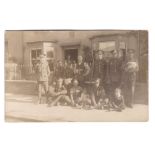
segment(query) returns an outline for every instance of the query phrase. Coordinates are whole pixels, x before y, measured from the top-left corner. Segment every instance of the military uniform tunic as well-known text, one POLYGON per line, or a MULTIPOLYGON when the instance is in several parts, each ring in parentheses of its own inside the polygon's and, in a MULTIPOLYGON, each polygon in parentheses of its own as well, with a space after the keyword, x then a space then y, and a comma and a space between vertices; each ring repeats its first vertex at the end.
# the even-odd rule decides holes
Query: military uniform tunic
POLYGON ((94 62, 94 66, 93 77, 96 78, 100 78, 103 82, 105 80, 106 72, 106 64, 104 60, 97 60, 94 62))
POLYGON ((122 74, 122 63, 121 59, 117 58, 112 58, 109 63, 109 78, 111 89, 111 91, 114 91, 115 88, 120 87, 122 74))

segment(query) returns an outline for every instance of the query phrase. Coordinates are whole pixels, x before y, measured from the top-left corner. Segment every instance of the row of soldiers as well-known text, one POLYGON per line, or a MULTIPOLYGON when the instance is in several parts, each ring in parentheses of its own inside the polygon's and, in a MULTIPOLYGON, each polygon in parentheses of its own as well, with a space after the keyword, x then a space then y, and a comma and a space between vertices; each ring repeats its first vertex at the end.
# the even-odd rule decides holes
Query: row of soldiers
MULTIPOLYGON (((134 98, 135 86, 136 78, 136 74, 138 70, 138 64, 134 56, 136 51, 132 50, 128 50, 127 57, 125 61, 118 57, 118 53, 115 49, 112 53, 112 58, 108 61, 104 59, 104 52, 100 51, 97 52, 93 63, 89 63, 84 60, 82 56, 78 56, 78 60, 77 63, 69 61, 65 61, 64 65, 60 60, 56 64, 52 63, 47 63, 45 54, 40 56, 40 62, 36 66, 36 70, 38 81, 38 88, 39 103, 41 102, 42 90, 43 86, 48 99, 50 93, 49 88, 49 83, 55 87, 54 91, 56 92, 61 84, 60 79, 64 79, 66 82, 68 78, 72 80, 72 86, 74 86, 73 82, 74 83, 78 83, 79 87, 88 92, 91 90, 91 93, 87 93, 90 98, 90 104, 96 103, 90 94, 95 94, 95 89, 93 86, 99 81, 99 85, 104 88, 104 94, 106 94, 106 98, 110 100, 114 97, 115 92, 124 92, 122 93, 125 97, 125 103, 128 107, 132 107, 134 98)), ((71 86, 68 88, 64 81, 64 85, 66 85, 66 94, 68 93, 68 97, 69 97, 66 101, 73 101, 70 95, 71 91, 71 86)), ((58 95, 58 100, 61 95, 58 95)), ((83 99, 84 102, 88 102, 85 100, 83 99)), ((86 97, 88 95, 85 95, 85 99, 86 97)), ((69 83, 71 84, 71 80, 69 83)), ((66 96, 64 99, 65 100, 66 96)))
POLYGON ((81 82, 88 81, 92 79, 99 78, 105 83, 109 83, 111 81, 120 81, 121 77, 121 66, 123 61, 119 58, 118 60, 117 54, 117 50, 113 51, 112 50, 113 58, 108 61, 103 59, 103 54, 105 54, 101 51, 98 51, 97 55, 96 53, 96 58, 94 63, 90 62, 84 61, 82 56, 78 56, 78 61, 77 64, 74 60, 72 63, 69 59, 69 61, 66 60, 63 64, 60 60, 55 63, 54 62, 50 62, 49 65, 50 70, 52 73, 54 79, 63 78, 76 78, 81 82))

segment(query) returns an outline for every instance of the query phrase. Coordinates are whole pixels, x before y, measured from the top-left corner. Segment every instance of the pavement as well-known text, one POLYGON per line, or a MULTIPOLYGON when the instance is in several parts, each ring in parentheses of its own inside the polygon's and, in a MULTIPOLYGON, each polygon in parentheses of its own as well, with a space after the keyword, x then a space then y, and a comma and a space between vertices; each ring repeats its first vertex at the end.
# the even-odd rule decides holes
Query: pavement
POLYGON ((8 122, 116 122, 122 121, 135 122, 139 122, 148 121, 148 105, 146 104, 135 103, 132 109, 131 108, 127 108, 121 112, 113 111, 99 110, 95 109, 87 110, 83 109, 79 109, 68 106, 57 106, 49 107, 48 108, 46 104, 37 104, 37 96, 32 95, 28 95, 14 94, 6 93, 5 96, 5 121, 8 122))

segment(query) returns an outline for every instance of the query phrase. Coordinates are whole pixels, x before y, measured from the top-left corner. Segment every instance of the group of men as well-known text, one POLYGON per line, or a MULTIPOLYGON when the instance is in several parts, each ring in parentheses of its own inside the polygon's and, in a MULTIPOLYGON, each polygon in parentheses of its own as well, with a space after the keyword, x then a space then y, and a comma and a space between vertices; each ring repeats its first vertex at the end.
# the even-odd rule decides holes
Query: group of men
POLYGON ((109 109, 114 109, 119 111, 123 110, 127 106, 131 108, 134 102, 134 98, 136 78, 136 74, 139 69, 138 64, 135 58, 135 51, 130 49, 127 53, 125 61, 121 58, 116 50, 112 51, 112 58, 108 59, 104 59, 104 51, 97 51, 93 62, 91 63, 87 62, 85 57, 85 62, 81 54, 78 58, 77 63, 66 60, 63 64, 60 60, 55 64, 53 63, 49 64, 46 59, 46 55, 40 55, 40 62, 35 66, 36 70, 38 85, 38 103, 41 103, 42 95, 42 88, 44 88, 46 99, 48 106, 62 105, 68 105, 76 107, 85 108, 109 109))

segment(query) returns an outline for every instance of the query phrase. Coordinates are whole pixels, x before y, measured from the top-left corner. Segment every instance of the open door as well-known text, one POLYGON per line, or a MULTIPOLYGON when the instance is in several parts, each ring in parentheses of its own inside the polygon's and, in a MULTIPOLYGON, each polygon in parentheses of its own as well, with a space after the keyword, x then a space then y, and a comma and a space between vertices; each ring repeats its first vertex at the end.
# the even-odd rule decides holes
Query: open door
POLYGON ((72 62, 77 62, 78 53, 78 49, 65 49, 64 54, 65 60, 70 60, 72 62))

